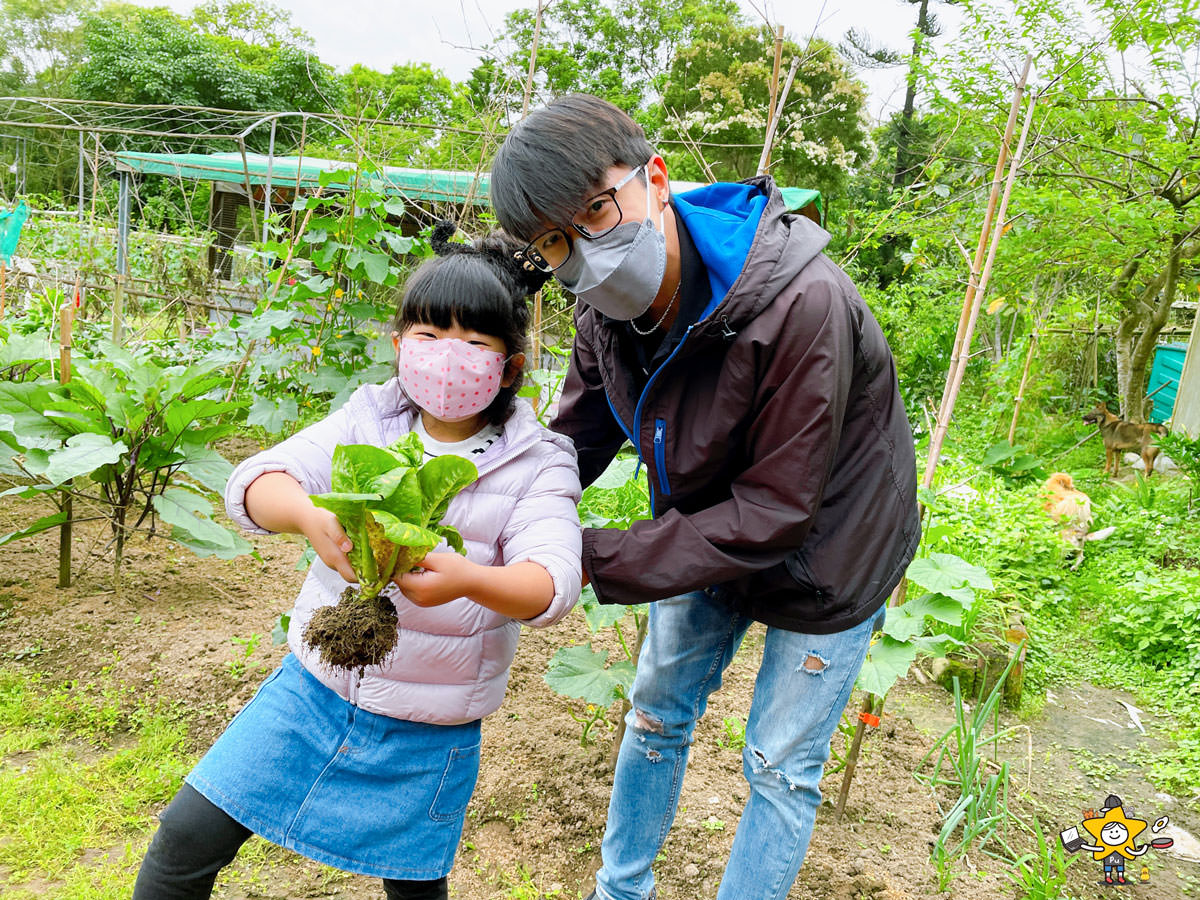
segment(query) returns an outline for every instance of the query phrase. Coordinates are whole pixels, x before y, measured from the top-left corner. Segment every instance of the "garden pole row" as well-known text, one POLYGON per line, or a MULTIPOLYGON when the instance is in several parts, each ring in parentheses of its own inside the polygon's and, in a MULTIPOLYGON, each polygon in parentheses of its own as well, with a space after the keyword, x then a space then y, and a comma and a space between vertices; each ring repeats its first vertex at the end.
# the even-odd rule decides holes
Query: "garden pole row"
POLYGON ((263 216, 262 242, 266 243, 268 239, 268 224, 272 209, 273 173, 275 144, 278 118, 272 118, 270 131, 263 216))
POLYGON ((782 112, 800 63, 800 56, 793 58, 787 78, 777 103, 771 114, 771 118, 759 163, 756 171, 760 174, 766 174, 766 166, 777 129, 782 116, 782 112))
MULTIPOLYGON (((952 383, 945 407, 939 411, 939 429, 944 439, 970 358, 970 347, 983 300, 985 296, 1000 241, 1006 229, 1008 205, 1034 114, 1038 97, 1035 93, 1030 98, 1017 147, 1013 155, 995 224, 995 233, 988 250, 987 258, 976 289, 970 311, 967 330, 963 337, 962 354, 957 368, 952 366, 952 383)), ((932 487, 933 478, 940 455, 941 443, 938 444, 938 456, 934 456, 932 450, 926 466, 926 472, 923 487, 932 487)))
POLYGON ((124 283, 129 271, 128 262, 128 238, 130 227, 130 212, 131 172, 121 171, 119 175, 117 254, 117 272, 115 278, 115 285, 112 320, 112 342, 119 345, 121 341, 124 293, 124 283))
MULTIPOLYGON (((768 118, 772 117, 778 95, 784 33, 784 26, 777 25, 775 31, 773 66, 770 87, 770 95, 768 109, 768 118)), ((763 175, 770 166, 770 149, 768 145, 765 163, 758 173, 763 175)))
MULTIPOLYGON (((528 114, 535 72, 543 10, 543 0, 537 0, 534 28, 532 39, 527 77, 524 88, 521 118, 524 119, 528 114)), ((534 295, 533 324, 534 339, 532 345, 532 369, 540 368, 541 358, 543 315, 543 305, 542 290, 537 290, 534 295)))
MULTIPOLYGON (((982 301, 978 288, 995 254, 985 258, 1004 169, 1032 62, 1032 55, 1027 55, 1024 68, 1015 90, 993 180, 992 189, 966 294, 950 368, 938 417, 938 424, 930 444, 929 458, 922 484, 926 488, 930 487, 940 454, 940 447, 961 381, 955 384, 956 360, 961 358, 963 371, 969 356, 969 333, 978 314, 976 296, 982 301)), ((865 728, 868 724, 877 725, 882 711, 882 699, 867 693, 858 716, 835 809, 835 820, 841 820, 855 772, 865 728)), ((907 583, 903 578, 890 598, 889 605, 895 606, 903 604, 907 583)), ((1020 151, 1014 155, 1004 199, 1005 207, 1020 156, 1020 151)), ((1032 102, 1023 128, 1021 143, 1023 148, 1033 110, 1032 102)), ((997 241, 1003 226, 1003 209, 997 230, 997 241)))
POLYGON ((1027 55, 1022 73, 1015 90, 994 174, 986 213, 970 275, 951 358, 950 366, 939 410, 938 420, 930 442, 923 484, 927 487, 931 484, 933 473, 938 463, 949 420, 949 413, 953 408, 952 394, 956 393, 955 377, 959 368, 964 368, 969 358, 969 340, 964 340, 973 328, 972 314, 977 315, 976 299, 988 246, 1004 173, 1026 82, 1032 65, 1032 55, 1027 55))
MULTIPOLYGON (((68 481, 63 492, 60 508, 65 517, 60 527, 58 588, 69 588, 71 581, 71 548, 73 499, 70 492, 74 481, 68 481)), ((60 363, 59 380, 62 385, 69 383, 71 376, 71 361, 73 301, 69 301, 59 309, 60 337, 60 363)))

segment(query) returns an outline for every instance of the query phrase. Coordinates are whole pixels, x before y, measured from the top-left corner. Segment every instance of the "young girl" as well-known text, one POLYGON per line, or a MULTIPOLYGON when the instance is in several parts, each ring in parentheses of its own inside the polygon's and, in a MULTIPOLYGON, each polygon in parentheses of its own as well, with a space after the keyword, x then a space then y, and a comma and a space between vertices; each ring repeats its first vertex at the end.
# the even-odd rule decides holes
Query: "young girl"
POLYGON ((289 655, 201 760, 165 811, 137 878, 134 900, 209 897, 216 876, 252 833, 337 868, 382 878, 387 898, 443 898, 479 765, 480 719, 500 706, 521 625, 549 626, 567 614, 580 593, 579 479, 572 444, 540 426, 529 404, 515 398, 522 379, 528 317, 525 295, 536 288, 503 239, 491 237, 474 247, 446 242, 455 227, 442 225, 433 236, 438 257, 423 264, 409 279, 394 328, 398 376, 382 386, 364 386, 337 412, 239 465, 227 483, 226 504, 229 516, 253 533, 292 532, 307 535, 319 558, 308 572, 290 620, 289 655), (335 602, 354 576, 346 554, 352 546, 332 513, 314 506, 307 495, 330 491, 332 451, 340 443, 387 445, 413 429, 421 436, 428 457, 453 452, 475 463, 480 477, 451 502, 445 521, 463 535, 467 555, 435 551, 387 590, 398 612, 398 645, 382 664, 358 673, 329 669, 301 637, 315 609, 335 602))

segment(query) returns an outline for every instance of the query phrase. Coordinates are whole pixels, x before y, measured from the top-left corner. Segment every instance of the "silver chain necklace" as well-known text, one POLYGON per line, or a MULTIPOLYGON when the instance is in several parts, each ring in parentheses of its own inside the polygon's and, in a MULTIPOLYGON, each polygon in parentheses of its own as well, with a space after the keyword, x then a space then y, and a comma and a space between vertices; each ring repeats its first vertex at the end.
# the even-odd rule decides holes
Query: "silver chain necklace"
POLYGON ((648 336, 658 329, 663 323, 669 314, 679 296, 682 279, 681 277, 671 298, 659 319, 655 324, 648 329, 644 331, 636 325, 636 320, 630 320, 630 326, 635 333, 641 336, 648 336))

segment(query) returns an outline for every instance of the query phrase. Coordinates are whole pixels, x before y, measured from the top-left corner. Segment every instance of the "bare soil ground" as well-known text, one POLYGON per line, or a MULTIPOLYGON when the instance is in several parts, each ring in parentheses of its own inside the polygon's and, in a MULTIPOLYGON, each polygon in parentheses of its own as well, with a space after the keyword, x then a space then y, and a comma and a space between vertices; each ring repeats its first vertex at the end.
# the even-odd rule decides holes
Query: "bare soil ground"
MULTIPOLYGON (((129 543, 121 588, 114 592, 110 564, 98 563, 67 590, 56 589, 57 534, 50 533, 0 549, 0 661, 56 679, 94 680, 102 668, 141 697, 160 697, 182 705, 191 723, 190 750, 200 755, 286 651, 270 644, 269 631, 278 614, 288 609, 303 577, 295 567, 303 546, 286 536, 253 539, 262 559, 203 560, 165 541, 138 536, 129 543), (239 674, 243 649, 232 639, 263 636, 239 674)), ((542 677, 551 654, 561 645, 591 641, 581 615, 574 613, 560 627, 523 633, 505 704, 483 724, 483 765, 451 883, 451 896, 468 900, 579 896, 587 893, 598 861, 610 785, 608 731, 584 748, 568 702, 550 692, 542 677)), ((792 900, 892 900, 938 896, 977 900, 1013 895, 1002 864, 983 856, 962 861, 948 892, 939 892, 929 852, 942 821, 934 794, 912 777, 952 704, 942 689, 909 683, 867 741, 844 819, 835 823, 831 807, 842 776, 829 775, 822 785, 826 798, 792 900)), ((763 641, 762 629, 752 629, 698 729, 676 823, 656 869, 662 899, 713 898, 746 794, 740 752, 722 745, 724 716, 746 716, 763 641)), ((223 898, 381 897, 378 882, 335 872, 266 844, 248 849, 220 880, 216 896, 223 898)), ((1031 793, 1061 787, 1049 744, 1032 748, 1031 793)), ((0 507, 0 534, 30 519, 30 508, 9 502, 0 507)), ((131 835, 133 868, 154 829, 154 809, 145 810, 145 830, 131 835)), ((1078 796, 1052 798, 1076 807, 1099 804, 1104 795, 1081 788, 1078 796)), ((98 539, 100 526, 84 526, 75 534, 78 557, 98 539)), ((1096 883, 1090 860, 1075 867, 1080 888, 1096 883)), ((20 889, 53 895, 54 881, 20 883, 20 889)), ((1147 897, 1184 896, 1144 887, 1132 888, 1147 897)), ((91 848, 96 858, 108 858, 112 848, 91 848)))

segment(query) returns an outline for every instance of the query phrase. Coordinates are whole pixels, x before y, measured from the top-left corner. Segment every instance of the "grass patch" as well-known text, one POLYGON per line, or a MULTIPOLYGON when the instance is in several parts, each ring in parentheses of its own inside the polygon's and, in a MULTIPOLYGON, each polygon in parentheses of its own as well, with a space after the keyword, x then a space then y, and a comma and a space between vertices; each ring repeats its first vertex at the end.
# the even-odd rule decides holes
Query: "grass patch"
POLYGON ((51 884, 38 890, 38 896, 96 898, 128 896, 145 840, 153 829, 153 813, 173 795, 194 759, 186 744, 186 724, 179 712, 159 706, 134 705, 129 690, 111 685, 50 684, 42 677, 0 668, 0 865, 6 872, 5 896, 21 897, 21 885, 35 880, 51 884))

